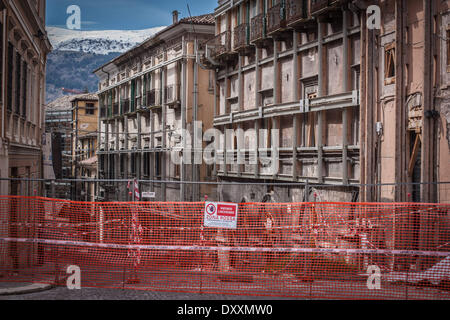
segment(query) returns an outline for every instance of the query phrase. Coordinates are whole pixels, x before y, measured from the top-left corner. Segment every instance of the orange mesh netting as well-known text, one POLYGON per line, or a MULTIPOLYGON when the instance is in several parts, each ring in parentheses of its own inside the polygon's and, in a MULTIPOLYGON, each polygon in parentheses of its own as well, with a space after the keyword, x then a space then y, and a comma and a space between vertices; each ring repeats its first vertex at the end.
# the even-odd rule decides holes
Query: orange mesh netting
POLYGON ((450 273, 450 205, 441 204, 319 203, 247 203, 239 205, 237 230, 203 227, 204 203, 160 203, 144 202, 122 203, 87 203, 39 198, 9 197, 0 197, 0 273, 3 277, 0 281, 20 281, 51 282, 58 280, 64 286, 67 267, 73 265, 81 267, 81 286, 190 292, 344 299, 450 299, 449 285, 450 273))

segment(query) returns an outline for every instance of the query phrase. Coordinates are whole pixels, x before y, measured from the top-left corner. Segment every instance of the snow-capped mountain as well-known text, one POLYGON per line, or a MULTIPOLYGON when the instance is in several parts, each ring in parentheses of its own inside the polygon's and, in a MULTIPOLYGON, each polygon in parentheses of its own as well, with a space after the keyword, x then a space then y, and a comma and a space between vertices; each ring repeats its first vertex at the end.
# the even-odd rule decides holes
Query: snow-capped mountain
POLYGON ((49 54, 47 62, 47 68, 46 101, 49 102, 55 100, 63 95, 62 88, 67 88, 82 91, 86 91, 95 92, 98 87, 98 79, 92 72, 97 68, 124 52, 141 43, 163 29, 165 27, 158 27, 140 30, 118 30, 84 31, 71 30, 55 27, 47 27, 48 36, 54 50, 49 54))
POLYGON ((65 51, 74 51, 106 55, 115 52, 123 53, 152 36, 163 29, 165 27, 157 27, 140 30, 114 30, 84 31, 72 30, 56 27, 47 27, 47 31, 49 39, 53 46, 54 50, 65 51))

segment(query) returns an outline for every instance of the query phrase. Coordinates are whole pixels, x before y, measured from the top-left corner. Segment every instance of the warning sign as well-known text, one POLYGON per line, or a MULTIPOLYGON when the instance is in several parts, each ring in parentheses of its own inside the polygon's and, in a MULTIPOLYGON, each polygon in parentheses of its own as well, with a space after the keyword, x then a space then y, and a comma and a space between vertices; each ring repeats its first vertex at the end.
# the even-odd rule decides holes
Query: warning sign
POLYGON ((206 227, 211 227, 232 229, 236 229, 237 227, 238 205, 233 203, 209 202, 205 202, 204 225, 206 227))

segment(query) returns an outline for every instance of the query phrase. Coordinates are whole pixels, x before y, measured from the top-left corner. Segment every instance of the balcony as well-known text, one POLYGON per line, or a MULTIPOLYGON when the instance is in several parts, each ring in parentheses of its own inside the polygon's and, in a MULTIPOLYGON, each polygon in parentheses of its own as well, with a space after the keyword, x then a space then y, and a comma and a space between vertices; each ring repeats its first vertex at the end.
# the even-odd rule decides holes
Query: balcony
POLYGON ((234 38, 233 49, 238 52, 244 52, 248 50, 250 46, 250 25, 247 23, 243 23, 235 28, 234 31, 234 38))
POLYGON ((262 42, 266 39, 267 35, 266 34, 266 18, 265 14, 259 14, 251 19, 250 38, 250 42, 256 44, 258 44, 262 42))
POLYGON ((307 1, 305 0, 286 0, 286 23, 288 27, 292 27, 297 25, 298 24, 307 20, 307 1))
POLYGON ((285 6, 280 3, 270 8, 267 13, 267 27, 266 25, 267 30, 267 34, 270 35, 276 34, 278 32, 283 31, 286 26, 286 10, 285 6))
POLYGON ((205 43, 205 47, 206 45, 209 51, 210 50, 212 58, 216 59, 221 58, 225 55, 231 53, 231 33, 230 31, 226 31, 222 33, 209 40, 205 43))
POLYGON ((180 87, 177 83, 177 85, 172 85, 165 87, 165 103, 169 105, 174 105, 178 103, 179 103, 179 91, 180 87))
POLYGON ((336 6, 340 5, 341 1, 339 0, 311 0, 311 15, 318 15, 323 13, 330 9, 334 9, 336 6))

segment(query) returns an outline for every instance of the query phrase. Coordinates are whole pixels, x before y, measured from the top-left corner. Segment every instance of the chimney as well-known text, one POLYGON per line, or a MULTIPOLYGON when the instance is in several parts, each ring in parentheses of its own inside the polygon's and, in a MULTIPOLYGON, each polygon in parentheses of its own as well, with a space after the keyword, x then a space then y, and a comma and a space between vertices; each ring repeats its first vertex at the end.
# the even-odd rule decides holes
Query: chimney
POLYGON ((176 10, 175 9, 172 13, 173 17, 173 24, 179 23, 178 22, 178 16, 179 12, 176 10))

